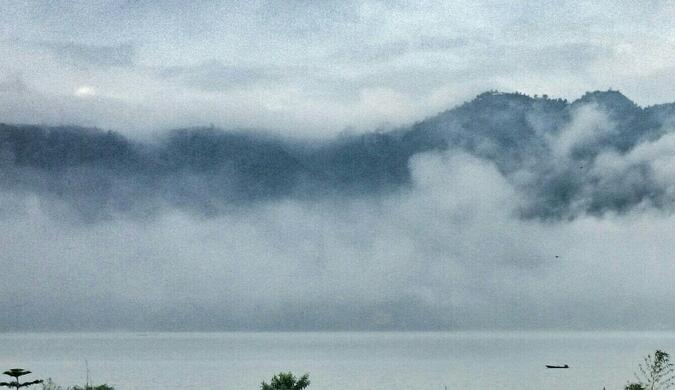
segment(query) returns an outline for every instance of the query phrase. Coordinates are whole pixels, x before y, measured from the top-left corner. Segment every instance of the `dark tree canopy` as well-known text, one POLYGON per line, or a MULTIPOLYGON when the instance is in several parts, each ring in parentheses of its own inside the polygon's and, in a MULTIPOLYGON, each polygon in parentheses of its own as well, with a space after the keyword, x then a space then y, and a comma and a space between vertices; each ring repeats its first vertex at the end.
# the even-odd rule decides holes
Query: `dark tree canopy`
POLYGON ((3 372, 3 374, 14 378, 14 381, 10 382, 0 382, 0 387, 6 387, 18 389, 24 387, 26 387, 38 384, 43 383, 43 380, 36 380, 24 382, 20 382, 19 378, 26 375, 31 374, 31 371, 26 370, 19 368, 14 368, 3 372))
POLYGON ((309 386, 310 383, 308 374, 304 375, 297 379, 290 371, 286 373, 281 373, 274 376, 269 384, 263 381, 261 388, 263 390, 300 390, 304 389, 309 386))

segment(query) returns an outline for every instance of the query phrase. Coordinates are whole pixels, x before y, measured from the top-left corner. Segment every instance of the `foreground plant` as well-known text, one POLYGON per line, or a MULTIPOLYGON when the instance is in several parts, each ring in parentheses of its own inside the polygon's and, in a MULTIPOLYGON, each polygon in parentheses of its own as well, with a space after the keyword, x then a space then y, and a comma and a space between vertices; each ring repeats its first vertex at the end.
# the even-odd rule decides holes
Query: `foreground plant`
POLYGON ((13 368, 2 373, 15 379, 11 382, 0 382, 0 387, 6 387, 18 389, 24 387, 33 386, 31 385, 39 384, 43 382, 43 380, 37 380, 25 382, 20 382, 20 377, 27 375, 31 373, 31 371, 26 370, 19 368, 13 368))
POLYGON ((674 365, 670 360, 670 355, 663 351, 657 350, 653 356, 649 355, 645 358, 643 363, 639 365, 639 371, 636 375, 638 382, 634 383, 629 383, 624 390, 664 390, 672 388, 675 384, 675 374, 674 365))
POLYGON ((310 383, 308 373, 299 378, 297 378, 290 372, 286 373, 281 373, 274 376, 269 384, 263 381, 261 390, 300 390, 304 389, 309 386, 310 383))
POLYGON ((114 390, 113 387, 106 384, 100 385, 89 385, 69 387, 64 389, 64 388, 56 384, 50 378, 43 383, 42 390, 114 390))

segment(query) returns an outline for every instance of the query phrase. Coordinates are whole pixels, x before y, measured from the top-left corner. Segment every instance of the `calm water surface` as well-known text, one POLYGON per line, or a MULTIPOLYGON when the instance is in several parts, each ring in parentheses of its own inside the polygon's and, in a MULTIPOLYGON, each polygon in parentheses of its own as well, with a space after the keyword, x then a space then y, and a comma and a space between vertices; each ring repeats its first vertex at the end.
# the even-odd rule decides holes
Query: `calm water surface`
POLYGON ((29 369, 43 378, 52 377, 58 384, 69 385, 83 383, 86 376, 85 359, 88 363, 91 382, 113 384, 117 390, 186 389, 259 389, 260 383, 279 371, 310 372, 311 389, 341 390, 410 389, 440 390, 465 389, 566 389, 621 389, 632 376, 642 357, 658 348, 675 353, 675 333, 115 333, 23 334, 0 334, 0 368, 20 367, 29 369), (546 370, 544 364, 570 364, 569 370, 546 370))

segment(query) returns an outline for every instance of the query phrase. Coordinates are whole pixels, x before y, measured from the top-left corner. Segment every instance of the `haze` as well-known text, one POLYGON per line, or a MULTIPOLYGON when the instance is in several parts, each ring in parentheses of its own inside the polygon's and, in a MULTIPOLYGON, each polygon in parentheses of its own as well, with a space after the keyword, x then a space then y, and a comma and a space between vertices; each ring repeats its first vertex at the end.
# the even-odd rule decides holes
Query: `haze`
POLYGON ((673 85, 673 6, 663 2, 522 3, 518 6, 499 2, 412 5, 404 2, 222 2, 198 5, 181 2, 8 2, 0 16, 0 311, 15 313, 0 320, 0 330, 347 330, 562 329, 675 329, 675 258, 675 111, 673 85))

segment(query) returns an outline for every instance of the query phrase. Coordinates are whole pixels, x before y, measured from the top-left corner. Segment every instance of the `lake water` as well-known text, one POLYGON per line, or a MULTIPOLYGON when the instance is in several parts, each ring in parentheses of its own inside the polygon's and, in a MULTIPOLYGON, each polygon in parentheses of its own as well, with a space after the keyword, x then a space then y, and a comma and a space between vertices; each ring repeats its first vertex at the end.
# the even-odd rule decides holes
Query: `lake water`
POLYGON ((0 334, 0 369, 19 367, 32 370, 38 378, 52 377, 59 385, 83 384, 86 376, 85 359, 88 364, 91 382, 113 384, 117 390, 186 389, 259 389, 261 380, 268 381, 274 373, 290 370, 297 374, 308 372, 312 383, 309 389, 344 390, 404 389, 409 390, 496 389, 508 390, 539 389, 622 389, 645 355, 659 349, 675 352, 675 334, 671 333, 145 333, 8 334, 0 334), (569 364, 571 368, 566 370, 545 369, 544 364, 569 364))

